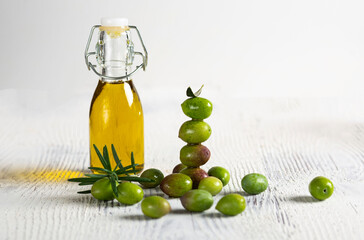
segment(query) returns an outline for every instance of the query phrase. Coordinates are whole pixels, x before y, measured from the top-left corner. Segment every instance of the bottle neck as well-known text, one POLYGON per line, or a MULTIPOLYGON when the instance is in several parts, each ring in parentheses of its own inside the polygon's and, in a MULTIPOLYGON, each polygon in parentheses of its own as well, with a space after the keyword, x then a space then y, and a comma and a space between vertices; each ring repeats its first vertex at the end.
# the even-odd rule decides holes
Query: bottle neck
MULTIPOLYGON (((128 75, 131 71, 131 67, 133 62, 134 51, 134 47, 130 37, 130 33, 128 29, 117 28, 111 27, 104 27, 100 30, 98 43, 96 45, 96 50, 98 66, 102 75, 112 77, 116 77, 128 75)), ((105 78, 100 79, 106 82, 111 82, 126 81, 129 79, 118 79, 112 80, 105 78)))

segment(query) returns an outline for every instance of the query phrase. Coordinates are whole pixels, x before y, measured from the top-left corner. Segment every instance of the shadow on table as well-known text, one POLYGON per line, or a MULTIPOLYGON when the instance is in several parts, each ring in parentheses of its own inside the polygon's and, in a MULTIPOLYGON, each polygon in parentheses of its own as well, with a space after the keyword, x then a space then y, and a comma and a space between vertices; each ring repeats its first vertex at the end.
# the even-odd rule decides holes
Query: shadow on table
POLYGON ((294 196, 289 198, 289 200, 294 202, 301 203, 311 203, 318 202, 320 201, 310 196, 305 195, 301 195, 299 196, 294 196))
POLYGON ((246 197, 255 196, 253 195, 247 194, 246 192, 242 191, 237 191, 233 192, 225 192, 221 194, 225 196, 229 194, 238 194, 243 196, 246 197))
POLYGON ((125 220, 135 221, 148 220, 146 221, 153 220, 158 220, 156 219, 150 218, 142 214, 133 214, 131 215, 127 215, 119 216, 119 218, 125 220))
POLYGON ((158 188, 160 187, 153 189, 152 189, 149 191, 144 190, 144 198, 152 196, 159 196, 165 198, 166 198, 166 195, 158 188))
POLYGON ((175 209, 171 211, 170 214, 177 215, 197 215, 200 213, 196 212, 190 212, 184 209, 175 209))
POLYGON ((210 218, 232 218, 236 216, 231 216, 225 215, 221 213, 217 212, 209 212, 211 213, 206 213, 202 214, 203 217, 210 218))
MULTIPOLYGON (((217 212, 215 213, 210 213, 194 212, 190 212, 184 209, 175 209, 177 210, 173 210, 168 214, 174 215, 187 216, 185 215, 195 216, 200 216, 208 218, 229 218, 233 216, 226 216, 222 214, 217 212)), ((126 220, 136 221, 145 220, 158 220, 156 219, 150 218, 146 216, 141 213, 142 214, 136 214, 119 216, 117 217, 126 220)))

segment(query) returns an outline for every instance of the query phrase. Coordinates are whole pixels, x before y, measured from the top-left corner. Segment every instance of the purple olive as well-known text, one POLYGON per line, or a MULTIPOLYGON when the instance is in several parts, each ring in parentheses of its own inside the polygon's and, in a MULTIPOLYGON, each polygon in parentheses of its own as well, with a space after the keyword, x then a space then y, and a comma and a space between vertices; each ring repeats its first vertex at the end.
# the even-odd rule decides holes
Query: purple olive
POLYGON ((181 171, 187 167, 187 166, 181 163, 177 165, 176 165, 173 170, 173 173, 180 173, 180 171, 181 171))
POLYGON ((203 179, 207 177, 208 177, 208 175, 203 169, 199 168, 187 168, 183 170, 180 173, 184 174, 188 176, 192 179, 193 183, 193 187, 194 189, 198 188, 199 182, 203 179))

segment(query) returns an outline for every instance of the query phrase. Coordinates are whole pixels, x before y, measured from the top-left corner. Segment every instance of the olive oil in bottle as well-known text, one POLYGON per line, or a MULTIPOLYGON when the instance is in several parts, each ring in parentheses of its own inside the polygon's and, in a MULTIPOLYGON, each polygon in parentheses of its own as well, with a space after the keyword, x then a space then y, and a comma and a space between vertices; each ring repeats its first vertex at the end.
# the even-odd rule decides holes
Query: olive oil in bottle
MULTIPOLYGON (((141 103, 137 92, 133 84, 132 80, 121 82, 110 83, 100 80, 97 87, 92 100, 89 117, 90 121, 90 141, 91 167, 103 167, 100 162, 96 153, 93 147, 93 143, 100 148, 105 145, 110 146, 113 144, 123 165, 130 165, 131 151, 134 155, 135 163, 139 164, 135 169, 142 171, 144 164, 144 137, 143 114, 141 103)), ((114 161, 110 161, 113 169, 116 165, 114 161)))
MULTIPOLYGON (((127 19, 117 18, 102 18, 101 25, 97 25, 92 28, 85 52, 85 58, 88 68, 93 70, 100 78, 92 99, 89 116, 90 144, 90 167, 96 167, 103 168, 95 150, 94 145, 101 151, 105 145, 111 151, 111 144, 113 144, 120 160, 123 166, 131 165, 131 154, 133 153, 135 163, 139 165, 136 168, 138 172, 142 171, 144 164, 144 128, 142 107, 139 96, 131 79, 131 75, 141 68, 145 69, 147 62, 147 52, 138 30, 135 26, 128 26, 127 19), (134 52, 134 46, 131 37, 130 30, 133 29, 137 32, 143 48, 144 54, 140 52, 134 52), (88 52, 93 33, 97 27, 99 31, 95 52, 88 52), (141 56, 143 60, 141 64, 132 69, 134 56, 141 56), (96 55, 97 65, 92 64, 88 59, 92 55, 96 55)), ((115 168, 116 164, 110 151, 109 152, 111 167, 115 168)))

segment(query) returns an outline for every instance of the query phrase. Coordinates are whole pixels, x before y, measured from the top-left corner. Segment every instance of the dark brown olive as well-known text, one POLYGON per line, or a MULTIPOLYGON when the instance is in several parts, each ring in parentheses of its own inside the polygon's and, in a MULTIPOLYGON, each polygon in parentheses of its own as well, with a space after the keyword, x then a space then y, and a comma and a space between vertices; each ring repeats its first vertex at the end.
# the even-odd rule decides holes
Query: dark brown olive
POLYGON ((203 169, 199 168, 187 168, 183 170, 182 169, 181 173, 186 175, 190 177, 192 179, 193 183, 193 188, 196 189, 197 189, 200 181, 205 178, 209 176, 208 175, 203 169))
POLYGON ((180 171, 186 168, 187 168, 187 166, 181 163, 177 165, 176 165, 173 170, 173 173, 180 173, 180 171))

